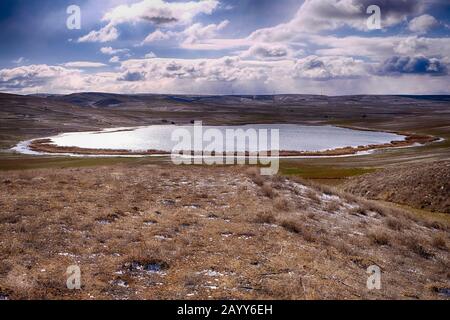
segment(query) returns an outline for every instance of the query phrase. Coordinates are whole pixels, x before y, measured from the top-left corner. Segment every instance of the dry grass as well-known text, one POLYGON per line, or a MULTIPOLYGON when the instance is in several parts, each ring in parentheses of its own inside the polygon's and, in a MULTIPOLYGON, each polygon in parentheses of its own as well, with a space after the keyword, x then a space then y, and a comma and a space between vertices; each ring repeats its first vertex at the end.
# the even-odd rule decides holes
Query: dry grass
POLYGON ((288 200, 284 197, 282 196, 280 196, 274 199, 274 208, 280 211, 290 211, 290 204, 288 200))
POLYGON ((450 190, 450 161, 439 161, 430 163, 410 164, 406 166, 391 167, 383 170, 353 178, 346 183, 345 190, 354 194, 378 200, 378 199, 408 205, 420 209, 425 209, 439 212, 450 213, 450 204, 448 190, 450 190))
POLYGON ((276 219, 273 213, 269 211, 261 211, 259 212, 258 212, 255 219, 254 218, 254 222, 259 223, 272 224, 276 222, 276 219))
POLYGON ((337 211, 341 208, 341 204, 340 202, 336 200, 332 200, 332 201, 327 202, 324 208, 325 210, 326 211, 330 213, 335 213, 337 211))
POLYGON ((445 236, 442 234, 438 234, 433 237, 432 242, 433 247, 443 250, 445 250, 447 249, 447 245, 445 236))
POLYGON ((317 239, 308 227, 303 224, 299 219, 299 218, 292 215, 288 215, 286 216, 282 216, 282 217, 278 219, 278 223, 285 229, 290 232, 301 235, 303 239, 309 242, 315 242, 317 239))
POLYGON ((389 236, 385 231, 381 230, 376 230, 369 233, 369 238, 374 244, 382 246, 390 245, 391 241, 390 237, 389 236))
POLYGON ((307 299, 404 298, 404 290, 416 292, 420 298, 440 298, 426 286, 430 283, 445 285, 448 261, 444 224, 438 227, 424 220, 413 221, 407 213, 394 216, 386 208, 387 218, 396 218, 409 227, 396 228, 395 236, 390 233, 388 220, 380 215, 352 215, 347 211, 350 205, 367 206, 356 197, 351 203, 338 193, 336 198, 324 200, 323 189, 301 185, 287 179, 260 177, 256 171, 247 172, 241 168, 222 168, 116 165, 103 168, 41 170, 2 173, 0 188, 0 295, 10 299, 217 299, 307 299), (383 267, 388 290, 368 293, 365 286, 367 265, 378 264, 383 267), (66 288, 66 267, 78 264, 82 272, 82 291, 71 291, 66 288), (271 186, 271 191, 263 192, 264 184, 271 186), (435 240, 437 231, 443 239, 435 240))
POLYGON ((264 195, 265 196, 272 199, 276 197, 277 196, 277 192, 273 189, 272 184, 269 182, 264 182, 261 188, 262 191, 264 195))
POLYGON ((387 218, 385 222, 387 226, 388 227, 392 230, 397 231, 401 231, 404 227, 404 223, 398 218, 390 217, 388 218, 387 218))

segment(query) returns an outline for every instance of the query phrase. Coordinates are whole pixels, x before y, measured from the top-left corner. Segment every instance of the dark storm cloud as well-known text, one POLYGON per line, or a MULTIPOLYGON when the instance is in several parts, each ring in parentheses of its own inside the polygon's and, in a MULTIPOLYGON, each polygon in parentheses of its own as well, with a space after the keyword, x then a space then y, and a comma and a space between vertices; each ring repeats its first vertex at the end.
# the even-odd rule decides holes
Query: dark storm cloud
POLYGON ((145 79, 145 75, 139 72, 126 72, 126 73, 122 75, 117 79, 120 81, 125 81, 132 82, 141 81, 145 79))
POLYGON ((446 65, 439 60, 435 58, 419 57, 411 57, 407 56, 403 57, 399 56, 393 56, 384 61, 378 69, 377 73, 381 75, 404 74, 426 74, 439 76, 446 75, 448 71, 446 65))
POLYGON ((367 15, 366 11, 369 6, 376 5, 380 7, 383 15, 397 17, 401 16, 414 15, 420 13, 424 7, 424 1, 418 0, 355 0, 351 1, 351 5, 332 1, 330 1, 336 5, 331 5, 329 0, 314 0, 314 12, 318 17, 334 19, 357 18, 366 17, 367 15), (350 6, 352 8, 359 8, 359 11, 349 10, 350 6))

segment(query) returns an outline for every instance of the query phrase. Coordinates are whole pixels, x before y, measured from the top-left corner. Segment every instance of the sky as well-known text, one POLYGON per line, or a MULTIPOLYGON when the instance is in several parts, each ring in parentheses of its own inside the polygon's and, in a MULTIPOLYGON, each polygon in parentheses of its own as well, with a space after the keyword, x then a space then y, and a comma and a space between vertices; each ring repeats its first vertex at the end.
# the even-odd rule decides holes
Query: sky
POLYGON ((444 0, 176 0, 0 0, 0 91, 19 94, 91 92, 187 94, 315 94, 338 95, 367 94, 450 94, 450 1, 444 0))

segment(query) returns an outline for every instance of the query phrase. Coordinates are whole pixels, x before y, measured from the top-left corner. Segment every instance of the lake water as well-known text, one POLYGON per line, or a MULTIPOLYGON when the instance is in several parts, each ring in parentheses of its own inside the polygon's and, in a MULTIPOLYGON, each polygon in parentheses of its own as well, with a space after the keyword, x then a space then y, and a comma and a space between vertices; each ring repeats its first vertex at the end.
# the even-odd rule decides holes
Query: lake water
MULTIPOLYGON (((239 129, 245 130, 252 129, 265 129, 269 130, 268 140, 270 141, 270 129, 279 129, 279 149, 289 151, 322 151, 345 147, 354 147, 388 143, 392 141, 402 141, 405 137, 400 135, 382 132, 364 131, 328 126, 313 126, 289 124, 265 124, 263 125, 221 126, 202 126, 203 132, 209 129, 215 129, 221 132, 225 139, 223 146, 227 145, 226 133, 228 129, 234 130, 239 129)), ((59 146, 93 149, 122 149, 136 152, 149 150, 172 151, 177 142, 172 140, 172 133, 178 129, 184 129, 194 135, 194 126, 156 125, 131 129, 109 129, 99 132, 66 133, 50 138, 54 143, 59 146)), ((248 151, 248 144, 244 150, 237 149, 237 151, 248 151)))

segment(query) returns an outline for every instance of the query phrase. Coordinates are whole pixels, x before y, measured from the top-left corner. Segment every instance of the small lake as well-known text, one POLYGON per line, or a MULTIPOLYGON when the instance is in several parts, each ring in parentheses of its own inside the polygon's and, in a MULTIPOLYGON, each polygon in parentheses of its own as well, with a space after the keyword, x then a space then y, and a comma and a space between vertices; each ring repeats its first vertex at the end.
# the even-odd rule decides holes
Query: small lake
MULTIPOLYGON (((346 147, 354 147, 388 143, 392 141, 403 141, 406 137, 396 134, 383 132, 363 131, 337 127, 328 125, 316 126, 289 124, 259 124, 257 125, 225 126, 202 126, 203 132, 209 129, 215 129, 221 132, 226 139, 226 133, 228 129, 235 130, 240 129, 244 130, 253 129, 259 130, 264 129, 269 130, 268 140, 270 141, 270 130, 279 129, 279 149, 289 151, 303 151, 307 152, 322 151, 346 147)), ((178 141, 172 141, 172 133, 177 129, 184 129, 188 131, 194 136, 194 126, 154 125, 149 127, 108 129, 98 132, 66 133, 50 138, 56 146, 69 147, 76 147, 86 149, 94 149, 127 150, 135 152, 150 150, 155 150, 171 152, 178 141)), ((223 143, 226 149, 227 141, 223 143)), ((245 150, 236 151, 248 151, 248 145, 245 150)))

